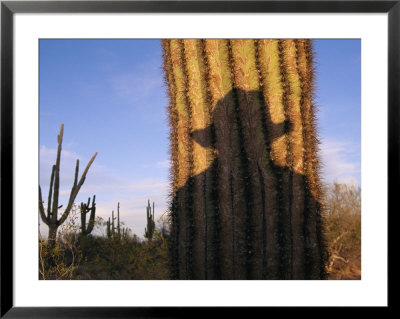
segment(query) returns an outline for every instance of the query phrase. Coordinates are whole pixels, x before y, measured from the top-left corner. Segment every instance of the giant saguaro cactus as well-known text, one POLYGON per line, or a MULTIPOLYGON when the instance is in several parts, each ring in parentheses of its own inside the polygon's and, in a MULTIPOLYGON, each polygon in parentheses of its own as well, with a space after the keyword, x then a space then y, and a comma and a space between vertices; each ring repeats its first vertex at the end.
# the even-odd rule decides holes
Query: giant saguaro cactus
POLYGON ((310 40, 196 40, 163 40, 165 80, 168 86, 169 100, 171 159, 171 202, 170 206, 171 232, 169 241, 172 277, 177 279, 324 279, 325 250, 321 220, 322 207, 319 175, 318 145, 313 98, 313 54, 310 40))
POLYGON ((58 210, 63 205, 59 206, 59 191, 60 179, 59 175, 60 171, 60 164, 64 124, 61 124, 60 132, 57 137, 58 145, 56 164, 52 168, 47 207, 47 216, 43 204, 41 188, 39 184, 39 209, 40 215, 43 221, 49 228, 48 240, 50 244, 54 246, 58 227, 67 219, 79 191, 85 180, 87 173, 97 154, 97 151, 90 160, 85 169, 78 183, 79 165, 79 160, 77 160, 76 165, 73 187, 72 187, 68 203, 60 219, 58 219, 58 210))

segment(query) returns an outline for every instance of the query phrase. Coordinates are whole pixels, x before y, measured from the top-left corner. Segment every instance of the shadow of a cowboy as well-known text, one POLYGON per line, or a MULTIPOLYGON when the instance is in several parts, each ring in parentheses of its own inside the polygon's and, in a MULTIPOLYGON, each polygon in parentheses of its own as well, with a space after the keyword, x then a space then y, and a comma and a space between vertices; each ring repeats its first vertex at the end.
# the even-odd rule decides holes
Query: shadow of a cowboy
POLYGON ((205 204, 204 217, 194 216, 192 225, 187 224, 185 218, 190 210, 182 204, 177 204, 177 218, 187 233, 192 232, 188 237, 176 235, 175 242, 177 249, 173 256, 178 279, 304 279, 316 277, 319 254, 317 247, 312 246, 311 229, 304 224, 308 222, 304 205, 305 201, 314 201, 309 192, 304 189, 305 178, 292 167, 280 163, 279 157, 287 156, 287 137, 293 129, 293 124, 285 118, 280 122, 273 121, 270 111, 260 91, 246 91, 235 88, 217 103, 211 113, 211 122, 206 128, 194 131, 190 135, 194 142, 205 148, 212 148, 216 157, 206 170, 188 179, 185 185, 176 192, 175 203, 182 203, 199 179, 204 186, 204 201, 212 201, 211 205, 205 204), (193 253, 188 247, 197 246, 193 253), (193 230, 201 224, 202 230, 193 230))

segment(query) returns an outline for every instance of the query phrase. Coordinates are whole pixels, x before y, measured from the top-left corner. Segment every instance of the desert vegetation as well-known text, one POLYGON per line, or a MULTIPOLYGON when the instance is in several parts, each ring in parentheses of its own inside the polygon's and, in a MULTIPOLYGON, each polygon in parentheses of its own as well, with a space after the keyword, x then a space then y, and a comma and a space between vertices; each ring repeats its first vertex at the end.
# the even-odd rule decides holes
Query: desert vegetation
MULTIPOLYGON (((152 240, 142 239, 126 228, 119 238, 117 231, 112 237, 97 235, 83 235, 80 231, 78 213, 76 209, 59 231, 54 246, 50 245, 48 240, 40 237, 39 242, 39 279, 44 280, 136 280, 147 279, 151 280, 164 279, 170 279, 169 273, 168 260, 167 237, 156 228, 154 230, 152 240)), ((97 218, 94 225, 98 233, 104 232, 106 225, 102 218, 97 218)))
POLYGON ((58 145, 56 163, 52 168, 48 199, 47 203, 43 201, 41 189, 39 185, 39 211, 41 219, 48 228, 48 235, 46 239, 41 236, 39 227, 39 278, 44 280, 83 279, 168 279, 167 254, 167 244, 168 230, 165 226, 165 221, 161 220, 161 231, 157 230, 154 219, 155 202, 151 208, 149 199, 146 209, 147 226, 144 232, 146 240, 142 240, 120 221, 120 203, 117 204, 117 215, 112 210, 112 216, 106 222, 100 217, 96 217, 96 196, 89 197, 87 203, 82 202, 79 206, 74 203, 76 197, 85 180, 87 173, 97 154, 95 152, 78 183, 79 165, 79 160, 77 160, 73 184, 67 207, 59 220, 58 217, 59 202, 60 172, 60 164, 64 126, 62 123, 57 139, 58 145), (93 236, 93 230, 97 228, 97 233, 105 233, 106 236, 93 236), (87 222, 87 214, 89 214, 89 219, 87 222))
POLYGON ((326 199, 325 223, 326 227, 326 236, 328 245, 329 259, 327 270, 329 275, 329 279, 361 279, 361 190, 358 185, 334 183, 327 186, 326 199))
MULTIPOLYGON (((39 237, 39 278, 43 280, 72 280, 76 279, 87 280, 93 279, 100 280, 112 279, 119 280, 172 279, 169 263, 168 243, 170 222, 165 213, 156 223, 151 241, 142 238, 133 233, 129 228, 123 227, 124 231, 119 239, 116 231, 112 237, 107 236, 106 230, 108 222, 99 217, 95 217, 94 231, 97 235, 82 236, 81 231, 79 206, 73 205, 71 214, 64 224, 59 228, 54 248, 50 246, 46 238, 39 237)), ((360 187, 347 184, 334 183, 326 186, 326 209, 323 218, 326 231, 325 235, 328 249, 327 278, 334 280, 345 279, 352 280, 361 278, 361 214, 360 187)), ((142 217, 147 218, 147 208, 142 217)))

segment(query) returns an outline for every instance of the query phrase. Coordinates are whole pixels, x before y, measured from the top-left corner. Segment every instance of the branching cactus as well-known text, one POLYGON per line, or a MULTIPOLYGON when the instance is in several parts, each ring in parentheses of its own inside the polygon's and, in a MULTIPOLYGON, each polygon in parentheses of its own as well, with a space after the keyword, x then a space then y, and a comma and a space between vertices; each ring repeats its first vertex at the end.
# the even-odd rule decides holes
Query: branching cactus
POLYGON ((87 173, 97 154, 97 151, 90 160, 85 169, 81 177, 78 182, 79 166, 79 159, 76 163, 74 180, 67 206, 59 220, 58 217, 58 210, 63 206, 59 204, 59 197, 60 175, 60 165, 63 133, 64 125, 61 124, 60 132, 57 137, 58 145, 56 163, 52 168, 47 207, 47 212, 45 212, 44 204, 42 198, 42 192, 39 184, 39 210, 41 218, 43 221, 49 228, 48 240, 50 245, 54 246, 58 227, 66 220, 70 213, 76 197, 85 180, 87 173))
POLYGON ((147 226, 145 229, 145 238, 146 238, 150 241, 152 241, 153 236, 155 227, 154 216, 154 201, 153 204, 153 211, 150 204, 150 202, 148 199, 148 204, 146 208, 147 226))
POLYGON ((95 221, 95 213, 96 209, 95 196, 94 194, 93 199, 91 206, 90 205, 91 200, 89 196, 88 201, 89 202, 85 203, 82 202, 80 206, 81 222, 81 233, 84 237, 85 236, 89 235, 92 231, 94 227, 95 221), (90 211, 89 221, 87 225, 86 224, 86 216, 90 211))
POLYGON ((171 172, 170 213, 171 226, 169 245, 172 276, 176 279, 322 279, 325 275, 326 252, 321 219, 323 206, 319 175, 318 142, 313 98, 314 78, 312 42, 304 39, 268 40, 222 40, 208 39, 178 40, 163 40, 165 80, 168 86, 169 102, 168 110, 170 122, 171 172))
POLYGON ((120 239, 121 237, 120 210, 120 204, 118 201, 117 211, 117 215, 115 218, 114 211, 113 209, 111 218, 110 220, 110 216, 107 222, 107 237, 110 238, 116 238, 120 239), (115 226, 115 222, 116 220, 116 224, 115 226))

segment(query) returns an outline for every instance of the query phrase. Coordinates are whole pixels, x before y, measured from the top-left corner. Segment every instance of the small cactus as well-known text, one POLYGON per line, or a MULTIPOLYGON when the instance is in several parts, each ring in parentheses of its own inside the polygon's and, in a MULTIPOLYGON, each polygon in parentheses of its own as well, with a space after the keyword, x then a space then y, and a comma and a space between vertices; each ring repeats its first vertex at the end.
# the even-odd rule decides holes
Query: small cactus
POLYGON ((153 204, 153 211, 150 205, 150 201, 148 199, 148 204, 146 208, 147 226, 145 229, 145 237, 150 241, 152 241, 153 236, 155 227, 154 216, 154 201, 153 204))

